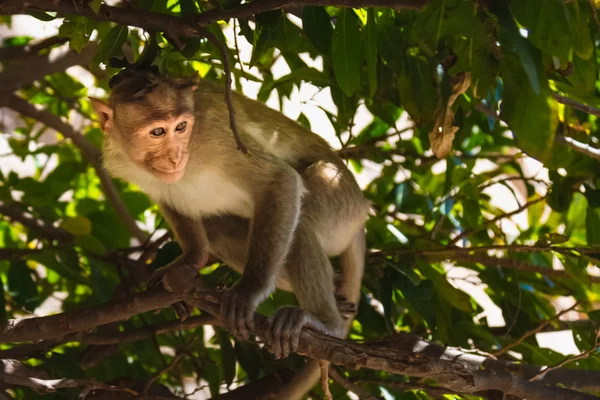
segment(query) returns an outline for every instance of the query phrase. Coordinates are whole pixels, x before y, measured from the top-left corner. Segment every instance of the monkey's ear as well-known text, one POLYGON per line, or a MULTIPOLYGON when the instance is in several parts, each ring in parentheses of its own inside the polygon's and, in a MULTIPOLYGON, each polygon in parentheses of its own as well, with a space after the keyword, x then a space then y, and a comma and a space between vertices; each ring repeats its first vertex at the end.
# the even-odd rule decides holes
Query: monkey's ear
POLYGON ((105 133, 112 127, 113 123, 113 114, 114 116, 113 109, 107 103, 102 100, 93 97, 89 97, 89 101, 90 100, 94 108, 99 120, 101 128, 105 133))

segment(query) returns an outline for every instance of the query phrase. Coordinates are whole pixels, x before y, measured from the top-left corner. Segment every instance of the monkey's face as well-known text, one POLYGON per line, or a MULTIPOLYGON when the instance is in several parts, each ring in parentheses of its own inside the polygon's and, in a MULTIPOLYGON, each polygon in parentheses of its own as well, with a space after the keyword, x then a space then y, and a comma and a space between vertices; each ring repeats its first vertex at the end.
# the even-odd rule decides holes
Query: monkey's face
POLYGON ((183 178, 189 157, 189 142, 194 123, 193 115, 182 115, 174 117, 157 119, 147 124, 140 125, 136 129, 127 131, 120 129, 121 135, 127 143, 124 148, 131 160, 135 162, 139 167, 144 169, 166 183, 174 183, 183 178))
POLYGON ((113 141, 121 151, 140 168, 155 176, 162 181, 169 184, 177 182, 183 178, 189 155, 189 145, 194 123, 194 117, 192 112, 185 108, 186 112, 179 112, 163 104, 159 107, 151 107, 147 103, 137 104, 122 104, 114 108, 99 99, 91 99, 99 117, 101 126, 106 136, 107 141, 113 141))

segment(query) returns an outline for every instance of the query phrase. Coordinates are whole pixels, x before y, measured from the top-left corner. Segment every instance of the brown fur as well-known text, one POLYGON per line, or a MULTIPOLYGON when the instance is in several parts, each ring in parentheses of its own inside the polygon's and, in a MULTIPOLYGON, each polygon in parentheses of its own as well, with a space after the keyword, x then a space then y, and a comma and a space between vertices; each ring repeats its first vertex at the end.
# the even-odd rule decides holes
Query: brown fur
MULTIPOLYGON (((294 292, 303 310, 282 309, 270 318, 267 341, 277 356, 287 356, 304 325, 333 335, 346 336, 351 320, 345 323, 336 306, 333 271, 328 257, 341 255, 342 295, 357 304, 364 265, 364 223, 369 205, 350 171, 323 139, 263 104, 235 94, 233 98, 241 137, 251 156, 238 151, 228 126, 228 110, 223 101, 223 87, 207 82, 199 82, 197 86, 151 74, 142 74, 129 81, 125 79, 115 86, 108 105, 93 99, 107 137, 104 150, 105 164, 111 174, 136 184, 161 206, 184 251, 184 262, 199 266, 206 262, 209 251, 243 274, 242 279, 223 296, 222 311, 225 322, 242 337, 252 328, 250 318, 256 307, 277 287, 294 292), (155 172, 168 166, 174 149, 180 149, 185 170, 178 179, 155 172), (157 126, 164 126, 169 131, 182 119, 188 121, 189 129, 184 135, 168 135, 158 140, 147 133, 157 126), (194 115, 186 115, 185 104, 194 104, 194 115), (292 343, 285 338, 289 333, 292 343)), ((318 376, 318 363, 312 361, 279 395, 289 399, 299 399, 313 386, 318 376)))

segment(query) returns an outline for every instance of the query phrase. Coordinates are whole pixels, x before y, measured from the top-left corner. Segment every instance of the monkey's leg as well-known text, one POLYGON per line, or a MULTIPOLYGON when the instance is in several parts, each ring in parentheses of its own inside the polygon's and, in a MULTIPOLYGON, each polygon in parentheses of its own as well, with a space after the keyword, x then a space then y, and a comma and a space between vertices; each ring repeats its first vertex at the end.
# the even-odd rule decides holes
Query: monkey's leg
POLYGON ((343 319, 337 308, 337 304, 334 292, 333 270, 328 257, 308 223, 301 221, 297 229, 293 244, 284 267, 288 281, 301 307, 285 307, 281 308, 268 318, 265 333, 265 340, 270 347, 276 358, 284 358, 297 349, 301 330, 306 326, 330 335, 339 336, 343 331, 343 319))

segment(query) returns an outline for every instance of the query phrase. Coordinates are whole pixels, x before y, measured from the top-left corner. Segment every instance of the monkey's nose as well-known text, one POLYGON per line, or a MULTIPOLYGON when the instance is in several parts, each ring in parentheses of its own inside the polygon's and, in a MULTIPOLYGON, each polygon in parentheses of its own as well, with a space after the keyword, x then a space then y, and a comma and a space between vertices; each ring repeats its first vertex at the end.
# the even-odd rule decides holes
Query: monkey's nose
POLYGON ((181 160, 182 158, 182 152, 178 150, 175 150, 170 152, 169 153, 168 157, 171 162, 172 162, 174 166, 177 166, 181 160))

